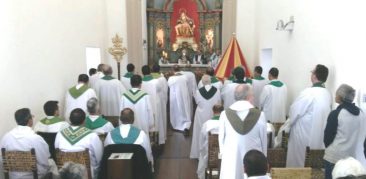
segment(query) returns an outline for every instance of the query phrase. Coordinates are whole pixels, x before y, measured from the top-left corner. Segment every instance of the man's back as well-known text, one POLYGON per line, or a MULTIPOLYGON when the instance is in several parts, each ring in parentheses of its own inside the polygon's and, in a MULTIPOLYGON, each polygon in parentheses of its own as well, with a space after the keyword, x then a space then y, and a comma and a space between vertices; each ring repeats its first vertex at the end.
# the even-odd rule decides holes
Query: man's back
POLYGON ((287 87, 285 84, 281 83, 283 85, 279 86, 275 86, 270 83, 265 86, 260 97, 260 107, 265 114, 266 118, 266 120, 271 122, 274 123, 284 123, 286 119, 286 113, 287 93, 287 87))
POLYGON ((65 113, 64 117, 68 119, 69 116, 71 111, 76 108, 80 108, 84 110, 85 113, 87 110, 86 104, 89 99, 93 97, 96 97, 96 95, 95 91, 91 88, 90 88, 85 84, 79 84, 69 89, 66 94, 65 105, 65 113))
POLYGON ((224 109, 228 108, 231 105, 235 102, 234 95, 235 88, 240 84, 236 83, 229 83, 231 84, 227 84, 223 86, 221 94, 224 105, 224 109))
POLYGON ((47 117, 37 122, 34 128, 34 131, 37 132, 58 133, 56 132, 58 132, 65 128, 69 127, 69 124, 62 119, 58 117, 51 116, 47 116, 47 117))
POLYGON ((260 103, 260 97, 262 92, 265 85, 269 83, 268 82, 266 79, 262 78, 253 78, 252 81, 253 90, 254 98, 254 106, 258 107, 259 109, 260 103))

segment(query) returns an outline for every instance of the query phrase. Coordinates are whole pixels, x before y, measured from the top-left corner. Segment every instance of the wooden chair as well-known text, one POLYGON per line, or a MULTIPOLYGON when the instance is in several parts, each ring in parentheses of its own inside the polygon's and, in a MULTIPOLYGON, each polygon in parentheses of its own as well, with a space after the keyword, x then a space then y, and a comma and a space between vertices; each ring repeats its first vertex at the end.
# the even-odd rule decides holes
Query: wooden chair
POLYGON ((40 132, 37 132, 38 136, 39 135, 45 140, 49 147, 49 151, 51 155, 51 158, 55 160, 56 159, 55 156, 55 144, 54 146, 55 140, 57 133, 40 132))
POLYGON ((103 143, 104 143, 106 137, 108 133, 100 133, 102 134, 98 134, 98 136, 103 143))
POLYGON ((311 168, 272 168, 271 171, 271 175, 272 179, 311 179, 311 168))
POLYGON ((217 171, 217 176, 221 175, 220 174, 220 167, 221 161, 218 157, 219 153, 219 149, 218 134, 213 134, 209 133, 208 140, 208 160, 207 167, 205 173, 205 179, 210 178, 208 179, 212 179, 214 174, 214 170, 216 174, 217 171))
POLYGON ((286 151, 288 147, 289 133, 285 133, 285 131, 282 131, 282 140, 281 147, 286 149, 286 151))
POLYGON ((56 149, 56 161, 55 161, 58 168, 59 169, 63 167, 64 163, 68 162, 72 162, 80 164, 85 165, 86 169, 87 169, 88 177, 90 179, 92 179, 90 162, 89 149, 85 149, 84 151, 76 152, 64 152, 59 149, 56 149))
POLYGON ((35 149, 33 148, 29 151, 6 151, 6 149, 5 148, 1 148, 3 167, 5 179, 9 179, 9 172, 31 172, 33 173, 33 177, 34 179, 38 179, 37 166, 37 162, 36 158, 35 149))
POLYGON ((267 133, 267 148, 272 148, 272 137, 273 133, 271 132, 269 133, 267 133))
POLYGON ((110 122, 111 122, 114 127, 118 127, 119 125, 119 116, 104 116, 104 118, 110 122))
POLYGON ((282 168, 286 167, 287 151, 285 148, 274 148, 270 149, 267 149, 267 158, 270 168, 274 167, 275 168, 282 168))
POLYGON ((275 130, 275 135, 276 137, 278 133, 280 128, 284 123, 272 123, 273 126, 275 130))
POLYGON ((324 153, 324 149, 309 149, 311 148, 307 146, 306 149, 305 162, 304 166, 307 167, 311 167, 312 169, 312 178, 315 179, 320 179, 325 178, 323 168, 324 168, 323 159, 324 153))

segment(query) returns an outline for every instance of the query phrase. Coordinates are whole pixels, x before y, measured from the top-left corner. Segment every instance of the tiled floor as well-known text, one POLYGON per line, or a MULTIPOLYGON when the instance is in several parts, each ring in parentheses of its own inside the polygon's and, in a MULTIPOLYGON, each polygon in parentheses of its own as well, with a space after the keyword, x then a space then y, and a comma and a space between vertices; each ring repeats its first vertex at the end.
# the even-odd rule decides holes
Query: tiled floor
POLYGON ((170 130, 168 133, 168 138, 163 151, 162 155, 156 160, 155 165, 155 179, 197 179, 196 171, 198 162, 198 160, 193 160, 189 158, 191 143, 191 134, 189 137, 185 137, 182 133, 170 130))

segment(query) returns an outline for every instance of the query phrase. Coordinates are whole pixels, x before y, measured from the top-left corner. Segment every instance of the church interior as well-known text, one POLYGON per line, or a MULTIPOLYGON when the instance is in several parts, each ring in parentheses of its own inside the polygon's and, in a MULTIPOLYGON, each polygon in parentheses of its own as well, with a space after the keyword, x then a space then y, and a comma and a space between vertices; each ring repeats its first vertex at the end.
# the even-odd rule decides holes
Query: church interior
MULTIPOLYGON (((128 72, 126 67, 130 63, 134 64, 136 74, 142 75, 141 66, 159 64, 162 73, 171 73, 171 69, 177 64, 184 70, 200 74, 197 78, 197 84, 205 69, 213 65, 212 54, 221 52, 221 56, 215 64, 220 67, 220 60, 224 59, 233 39, 239 51, 232 57, 228 51, 227 58, 235 60, 231 67, 222 67, 225 72, 220 79, 228 78, 236 64, 245 65, 246 78, 253 78, 255 66, 263 67, 263 77, 267 78, 271 67, 279 68, 279 78, 287 87, 287 98, 285 102, 288 111, 295 100, 302 90, 313 85, 310 76, 316 64, 322 64, 329 68, 329 75, 325 85, 331 95, 332 111, 338 107, 334 97, 340 84, 348 84, 355 89, 354 103, 362 109, 366 108, 366 85, 363 81, 364 65, 366 33, 365 8, 366 2, 362 0, 280 0, 276 1, 266 0, 76 0, 54 0, 50 1, 36 0, 1 0, 0 5, 0 73, 2 77, 0 108, 1 123, 0 128, 0 138, 17 125, 13 114, 19 108, 30 108, 34 117, 34 124, 44 117, 43 105, 46 101, 53 100, 58 101, 62 117, 67 118, 64 114, 65 94, 70 87, 77 84, 79 74, 88 74, 89 68, 96 68, 101 63, 110 65, 113 71, 112 77, 119 79, 128 72), (114 54, 112 49, 116 47, 116 39, 124 54, 114 54), (194 60, 198 52, 207 58, 200 62, 194 60), (236 57, 241 57, 242 61, 235 61, 236 57)), ((155 160, 153 178, 158 179, 197 179, 198 160, 190 158, 193 119, 188 138, 170 127, 168 121, 167 138, 163 147, 153 148, 155 160)))

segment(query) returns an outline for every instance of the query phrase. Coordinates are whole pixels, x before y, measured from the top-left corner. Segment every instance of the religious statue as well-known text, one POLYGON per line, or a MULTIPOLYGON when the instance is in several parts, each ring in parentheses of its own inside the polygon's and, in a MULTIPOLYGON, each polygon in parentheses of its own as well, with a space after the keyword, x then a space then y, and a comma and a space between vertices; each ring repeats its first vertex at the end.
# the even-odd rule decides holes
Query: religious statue
POLYGON ((187 57, 187 53, 186 49, 183 49, 182 52, 182 54, 178 61, 178 64, 190 64, 190 60, 188 56, 187 57))
POLYGON ((186 9, 180 9, 180 17, 177 21, 177 25, 175 26, 176 34, 177 36, 188 37, 193 37, 194 33, 195 25, 193 20, 187 16, 187 14, 186 9))

